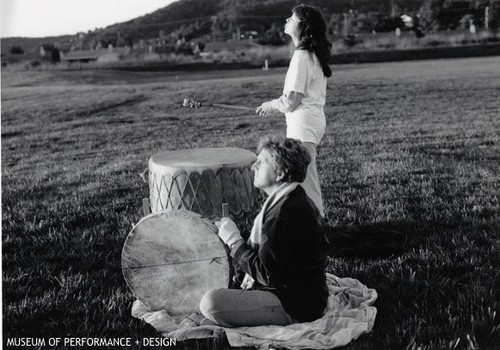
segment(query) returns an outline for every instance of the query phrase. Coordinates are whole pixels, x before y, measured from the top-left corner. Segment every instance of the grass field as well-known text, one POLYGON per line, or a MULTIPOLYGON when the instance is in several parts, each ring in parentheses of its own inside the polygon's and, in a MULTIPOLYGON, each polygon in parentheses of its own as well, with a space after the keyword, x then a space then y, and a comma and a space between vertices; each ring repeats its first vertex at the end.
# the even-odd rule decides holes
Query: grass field
MULTIPOLYGON (((54 72, 2 72, 2 155, 3 337, 57 337, 151 337, 157 334, 151 327, 129 316, 133 298, 122 276, 120 264, 121 249, 132 224, 141 219, 141 198, 148 196, 148 187, 139 176, 151 155, 169 149, 229 146, 255 150, 260 135, 285 133, 284 117, 263 119, 245 111, 204 108, 195 111, 180 107, 184 97, 204 101, 255 106, 281 92, 285 70, 266 71, 243 71, 220 78, 215 72, 204 76, 98 71, 54 72)), ((500 349, 500 57, 475 59, 447 60, 344 66, 333 66, 333 76, 329 81, 326 109, 328 124, 318 160, 328 221, 334 232, 364 228, 385 227, 406 232, 409 239, 403 253, 379 258, 331 257, 328 271, 342 277, 353 277, 379 292, 377 319, 373 331, 348 345, 346 349, 500 349)), ((223 341, 196 342, 177 343, 180 348, 224 348, 223 341)))

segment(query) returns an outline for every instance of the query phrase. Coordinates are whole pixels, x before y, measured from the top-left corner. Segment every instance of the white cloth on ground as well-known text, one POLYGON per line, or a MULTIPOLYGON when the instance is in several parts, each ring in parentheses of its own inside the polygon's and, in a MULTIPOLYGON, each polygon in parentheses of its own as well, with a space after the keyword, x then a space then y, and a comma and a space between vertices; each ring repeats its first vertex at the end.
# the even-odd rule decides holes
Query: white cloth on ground
POLYGON ((292 350, 297 349, 328 349, 343 346, 364 333, 368 333, 372 330, 375 320, 377 311, 373 304, 377 298, 377 292, 365 286, 355 279, 349 278, 340 278, 327 273, 327 282, 329 290, 328 306, 323 317, 312 322, 291 324, 287 326, 269 326, 226 328, 199 325, 203 317, 193 309, 193 315, 182 317, 172 317, 165 311, 151 311, 140 301, 135 301, 132 308, 132 316, 144 320, 165 336, 179 340, 201 338, 207 338, 220 335, 223 329, 232 347, 253 346, 259 349, 266 349, 271 345, 277 347, 285 347, 292 350))

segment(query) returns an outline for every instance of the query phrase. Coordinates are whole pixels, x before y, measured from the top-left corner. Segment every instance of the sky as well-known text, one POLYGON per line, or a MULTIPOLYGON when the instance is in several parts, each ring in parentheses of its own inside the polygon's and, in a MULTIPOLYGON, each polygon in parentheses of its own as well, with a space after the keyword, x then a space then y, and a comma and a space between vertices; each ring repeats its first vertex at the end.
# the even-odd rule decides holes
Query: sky
POLYGON ((177 0, 0 0, 0 36, 4 38, 9 37, 40 37, 55 36, 78 33, 105 27, 113 24, 126 21, 155 11, 168 5, 177 0))

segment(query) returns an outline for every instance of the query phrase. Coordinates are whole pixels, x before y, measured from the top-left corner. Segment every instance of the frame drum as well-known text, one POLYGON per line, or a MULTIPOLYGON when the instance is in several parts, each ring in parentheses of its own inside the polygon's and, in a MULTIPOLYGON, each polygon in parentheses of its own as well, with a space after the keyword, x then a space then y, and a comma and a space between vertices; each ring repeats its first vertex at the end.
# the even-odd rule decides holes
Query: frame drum
POLYGON ((143 218, 130 232, 124 244, 122 255, 122 271, 126 281, 134 296, 142 302, 153 311, 160 310, 165 310, 172 316, 185 315, 189 314, 195 310, 205 292, 217 288, 228 288, 230 276, 230 266, 224 245, 217 235, 217 228, 212 222, 195 213, 183 210, 155 212, 143 218))
POLYGON ((152 156, 149 161, 149 183, 151 211, 186 209, 200 214, 208 218, 221 217, 222 204, 227 203, 230 212, 236 217, 241 217, 245 214, 249 214, 257 203, 260 193, 253 185, 253 172, 251 168, 257 157, 253 152, 237 148, 202 148, 198 149, 177 150, 160 153, 152 156))

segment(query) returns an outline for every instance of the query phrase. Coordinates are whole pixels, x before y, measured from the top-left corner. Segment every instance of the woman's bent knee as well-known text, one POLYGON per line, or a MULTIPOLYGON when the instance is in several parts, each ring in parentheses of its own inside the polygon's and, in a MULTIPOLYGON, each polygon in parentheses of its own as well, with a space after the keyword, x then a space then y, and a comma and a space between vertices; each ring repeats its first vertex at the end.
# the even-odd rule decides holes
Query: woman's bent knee
POLYGON ((225 301, 227 302, 226 289, 215 289, 205 293, 201 299, 200 304, 200 311, 205 317, 221 326, 230 327, 231 325, 224 320, 221 315, 224 312, 221 312, 224 307, 225 301))
POLYGON ((215 289, 209 291, 204 294, 200 302, 200 310, 205 317, 212 318, 211 316, 218 311, 222 301, 223 301, 222 295, 221 291, 224 289, 215 289))

